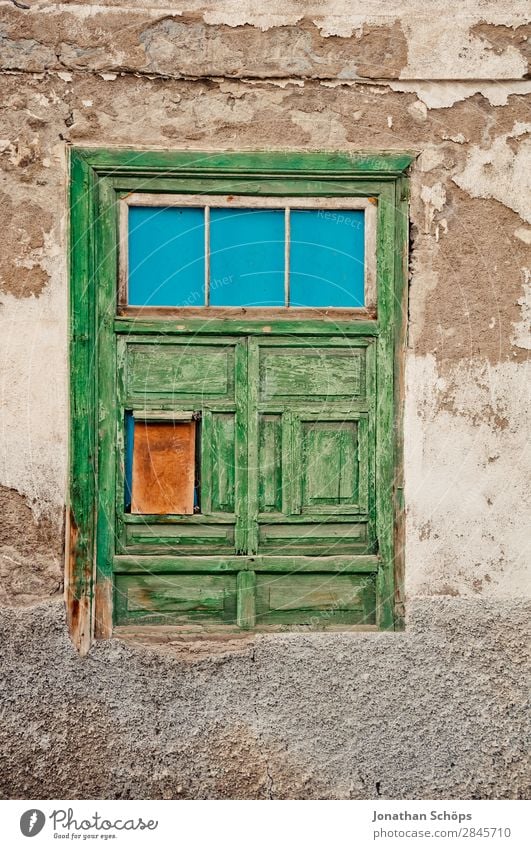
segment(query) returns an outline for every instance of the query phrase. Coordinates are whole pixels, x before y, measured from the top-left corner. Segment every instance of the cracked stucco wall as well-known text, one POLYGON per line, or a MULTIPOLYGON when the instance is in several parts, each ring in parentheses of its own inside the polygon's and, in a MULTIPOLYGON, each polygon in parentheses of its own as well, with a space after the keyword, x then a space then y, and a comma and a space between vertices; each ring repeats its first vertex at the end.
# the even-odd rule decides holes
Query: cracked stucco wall
POLYGON ((529 391, 531 228, 529 201, 530 124, 526 2, 450 1, 439 16, 422 0, 366 3, 351 0, 250 2, 185 0, 178 11, 162 0, 140 3, 26 0, 24 9, 0 0, 0 358, 0 595, 5 633, 2 676, 6 698, 2 721, 5 796, 69 796, 418 797, 523 796, 528 773, 524 746, 525 603, 529 598, 529 391), (96 646, 84 661, 75 655, 65 634, 61 596, 67 440, 66 150, 69 144, 181 149, 413 149, 420 152, 411 172, 411 243, 405 434, 407 631, 396 635, 298 635, 246 638, 229 646, 136 645, 115 640, 96 646))

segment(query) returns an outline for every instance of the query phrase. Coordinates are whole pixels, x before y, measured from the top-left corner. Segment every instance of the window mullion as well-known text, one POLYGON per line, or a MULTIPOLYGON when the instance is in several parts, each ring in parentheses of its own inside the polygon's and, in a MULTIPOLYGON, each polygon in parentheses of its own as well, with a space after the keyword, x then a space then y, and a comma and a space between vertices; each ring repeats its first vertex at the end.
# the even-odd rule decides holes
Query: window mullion
POLYGON ((285 267, 284 290, 284 306, 289 308, 290 302, 290 284, 289 275, 290 253, 290 208, 289 206, 285 208, 285 267))
POLYGON ((209 306, 210 302, 210 207, 206 205, 204 210, 205 218, 205 261, 204 265, 205 269, 205 306, 209 306))

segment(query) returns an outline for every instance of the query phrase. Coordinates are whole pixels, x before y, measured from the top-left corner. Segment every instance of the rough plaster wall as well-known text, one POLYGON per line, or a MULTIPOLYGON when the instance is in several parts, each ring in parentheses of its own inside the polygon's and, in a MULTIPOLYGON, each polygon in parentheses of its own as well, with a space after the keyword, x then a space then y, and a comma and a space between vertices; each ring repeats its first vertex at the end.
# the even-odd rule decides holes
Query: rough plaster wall
POLYGON ((453 2, 438 20, 420 0, 372 3, 369 18, 362 3, 289 0, 263 9, 237 0, 207 4, 188 0, 178 13, 160 0, 131 5, 124 27, 124 6, 117 2, 55 4, 28 0, 28 11, 0 1, 0 225, 4 240, 0 257, 0 498, 4 520, 0 534, 0 600, 5 607, 8 746, 5 795, 47 795, 318 796, 514 796, 525 793, 520 680, 523 660, 521 601, 530 594, 526 555, 529 496, 530 227, 524 192, 529 185, 529 113, 524 2, 453 2), (152 648, 114 643, 95 646, 90 657, 80 662, 69 647, 58 601, 33 606, 61 592, 63 515, 67 451, 66 148, 68 144, 206 149, 413 149, 420 152, 412 170, 410 291, 405 430, 407 633, 399 635, 275 637, 241 641, 221 656, 209 646, 198 651, 152 648), (24 665, 15 684, 10 650, 24 665), (24 682, 38 682, 30 698, 24 682))
POLYGON ((240 650, 196 657, 170 644, 159 651, 114 640, 98 643, 87 658, 78 657, 66 636, 62 607, 58 602, 26 609, 22 614, 5 613, 0 634, 7 647, 3 665, 5 705, 0 726, 0 794, 19 798, 101 798, 527 798, 530 788, 526 760, 528 742, 522 734, 528 708, 526 644, 530 611, 513 602, 477 604, 471 601, 438 600, 412 605, 408 630, 403 634, 312 635, 290 634, 243 641, 240 650))

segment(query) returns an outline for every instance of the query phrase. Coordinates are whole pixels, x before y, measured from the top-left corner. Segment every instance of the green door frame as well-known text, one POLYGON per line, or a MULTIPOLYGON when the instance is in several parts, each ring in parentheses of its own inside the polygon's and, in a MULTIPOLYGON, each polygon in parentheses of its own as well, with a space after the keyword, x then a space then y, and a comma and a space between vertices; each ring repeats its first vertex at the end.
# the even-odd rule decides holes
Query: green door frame
MULTIPOLYGON (((376 485, 376 520, 381 562, 377 579, 379 629, 402 628, 403 524, 402 421, 407 286, 408 184, 406 173, 416 154, 396 151, 357 154, 276 152, 215 153, 85 149, 74 148, 70 158, 70 382, 71 412, 66 594, 69 629, 78 651, 86 654, 94 637, 108 637, 112 632, 112 566, 114 551, 115 428, 106 412, 117 393, 115 329, 118 323, 125 332, 198 332, 205 319, 179 316, 128 320, 117 316, 118 230, 119 198, 132 191, 186 193, 333 197, 374 197, 378 206, 377 241, 377 317, 292 320, 288 317, 267 319, 268 331, 277 335, 299 332, 314 334, 337 332, 345 336, 371 335, 377 340, 376 485)), ((264 318, 209 319, 209 332, 263 335, 264 318)))

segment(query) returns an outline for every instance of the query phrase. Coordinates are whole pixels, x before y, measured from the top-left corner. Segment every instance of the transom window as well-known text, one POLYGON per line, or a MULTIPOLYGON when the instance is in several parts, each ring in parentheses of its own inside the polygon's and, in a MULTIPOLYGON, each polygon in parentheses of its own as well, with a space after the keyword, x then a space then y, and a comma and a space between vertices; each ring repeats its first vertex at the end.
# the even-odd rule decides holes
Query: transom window
POLYGON ((136 193, 122 200, 121 306, 152 308, 242 307, 251 308, 334 308, 353 309, 373 307, 375 302, 375 260, 376 200, 371 198, 308 198, 169 196, 136 193))

